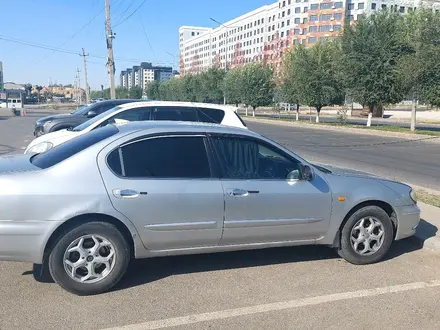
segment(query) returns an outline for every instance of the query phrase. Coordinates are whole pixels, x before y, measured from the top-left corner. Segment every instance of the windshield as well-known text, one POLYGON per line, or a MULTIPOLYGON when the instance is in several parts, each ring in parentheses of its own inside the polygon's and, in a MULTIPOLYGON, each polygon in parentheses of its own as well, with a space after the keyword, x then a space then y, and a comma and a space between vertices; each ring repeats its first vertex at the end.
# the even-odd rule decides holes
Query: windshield
POLYGON ((73 131, 83 131, 83 130, 88 128, 92 125, 102 120, 110 114, 121 109, 122 108, 118 106, 104 112, 97 116, 89 120, 74 128, 73 131))
POLYGON ((84 106, 86 105, 82 106, 81 106, 74 111, 70 113, 73 115, 82 115, 87 113, 90 109, 90 105, 88 106, 84 106))

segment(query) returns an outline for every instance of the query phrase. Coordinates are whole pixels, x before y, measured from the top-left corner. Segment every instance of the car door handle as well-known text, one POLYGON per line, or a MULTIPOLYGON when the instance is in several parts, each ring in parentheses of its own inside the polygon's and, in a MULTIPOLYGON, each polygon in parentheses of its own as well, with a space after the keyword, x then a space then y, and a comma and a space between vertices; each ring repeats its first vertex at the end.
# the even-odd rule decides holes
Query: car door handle
POLYGON ((139 197, 140 193, 138 191, 129 189, 115 189, 113 190, 113 194, 116 198, 127 199, 131 199, 139 197))
POLYGON ((231 189, 227 191, 230 196, 237 197, 246 197, 250 195, 251 194, 257 194, 260 192, 255 190, 251 191, 240 189, 231 189))

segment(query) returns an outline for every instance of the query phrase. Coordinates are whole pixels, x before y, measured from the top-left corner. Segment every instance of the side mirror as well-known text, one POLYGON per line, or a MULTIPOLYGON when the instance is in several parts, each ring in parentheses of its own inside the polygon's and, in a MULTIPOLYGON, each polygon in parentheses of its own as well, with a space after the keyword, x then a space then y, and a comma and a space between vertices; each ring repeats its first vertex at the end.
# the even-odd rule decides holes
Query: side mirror
POLYGON ((301 165, 301 179, 305 181, 309 181, 313 180, 314 176, 314 172, 312 168, 308 165, 301 165))
POLYGON ((96 116, 97 114, 95 111, 91 110, 87 112, 87 116, 88 118, 92 118, 96 116))

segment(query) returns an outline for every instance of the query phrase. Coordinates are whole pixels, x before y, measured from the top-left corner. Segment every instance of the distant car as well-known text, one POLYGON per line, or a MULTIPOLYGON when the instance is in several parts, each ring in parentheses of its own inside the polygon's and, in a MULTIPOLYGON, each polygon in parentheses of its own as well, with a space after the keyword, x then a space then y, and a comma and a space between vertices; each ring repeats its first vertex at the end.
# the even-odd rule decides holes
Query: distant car
POLYGON ((122 278, 131 259, 186 254, 206 253, 283 246, 318 244, 335 247, 341 256, 352 264, 368 264, 383 260, 393 242, 413 235, 420 219, 420 211, 410 186, 361 173, 313 165, 281 146, 249 130, 212 124, 150 121, 108 126, 94 130, 38 155, 21 155, 0 157, 0 260, 23 261, 43 265, 33 268, 43 270, 36 276, 45 281, 48 268, 53 279, 66 290, 83 295, 107 291, 122 278))
POLYGON ((115 99, 111 100, 95 103, 79 108, 71 113, 46 116, 36 121, 33 135, 37 137, 45 134, 65 129, 73 128, 94 117, 116 106, 126 103, 135 102, 140 100, 128 99, 115 99))
MULTIPOLYGON (((32 141, 26 149, 24 153, 39 153, 44 152, 55 146, 100 127, 113 123, 122 124, 130 121, 161 120, 202 122, 213 123, 244 128, 247 127, 237 113, 235 107, 199 103, 177 102, 151 101, 141 101, 143 102, 130 103, 124 104, 109 110, 85 122, 71 130, 61 130, 41 136, 32 141)), ((99 104, 106 102, 102 100, 99 104)))

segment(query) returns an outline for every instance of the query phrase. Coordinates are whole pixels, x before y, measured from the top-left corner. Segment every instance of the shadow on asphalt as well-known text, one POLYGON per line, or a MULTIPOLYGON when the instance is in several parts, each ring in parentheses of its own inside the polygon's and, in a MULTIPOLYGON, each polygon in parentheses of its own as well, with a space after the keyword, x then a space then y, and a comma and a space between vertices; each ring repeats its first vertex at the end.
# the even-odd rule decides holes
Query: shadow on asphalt
MULTIPOLYGON (((256 267, 298 262, 303 262, 321 260, 336 259, 340 262, 345 262, 337 253, 334 249, 324 246, 302 246, 298 247, 288 247, 257 250, 182 256, 161 257, 148 259, 132 260, 126 274, 120 283, 110 291, 118 291, 150 283, 173 275, 186 274, 233 269, 256 267)), ((423 247, 423 243, 419 240, 413 237, 408 239, 395 242, 384 261, 391 260, 408 253, 419 250, 423 247)), ((34 264, 33 269, 22 273, 23 276, 32 275, 37 282, 44 283, 54 283, 47 269, 43 269, 40 265, 34 264)))
POLYGON ((417 232, 417 236, 419 237, 419 241, 420 247, 423 247, 425 241, 430 238, 436 236, 438 229, 436 226, 428 222, 423 219, 421 219, 419 224, 416 230, 417 232))
MULTIPOLYGON (((275 248, 259 250, 218 253, 208 254, 166 257, 138 260, 132 261, 124 278, 112 291, 117 291, 146 284, 174 275, 243 268, 255 267, 297 262, 303 262, 319 260, 336 259, 341 262, 345 262, 338 255, 334 249, 323 246, 304 246, 300 247, 275 248)), ((405 254, 418 250, 422 247, 413 237, 405 240, 395 242, 385 260, 390 260, 405 254)))

